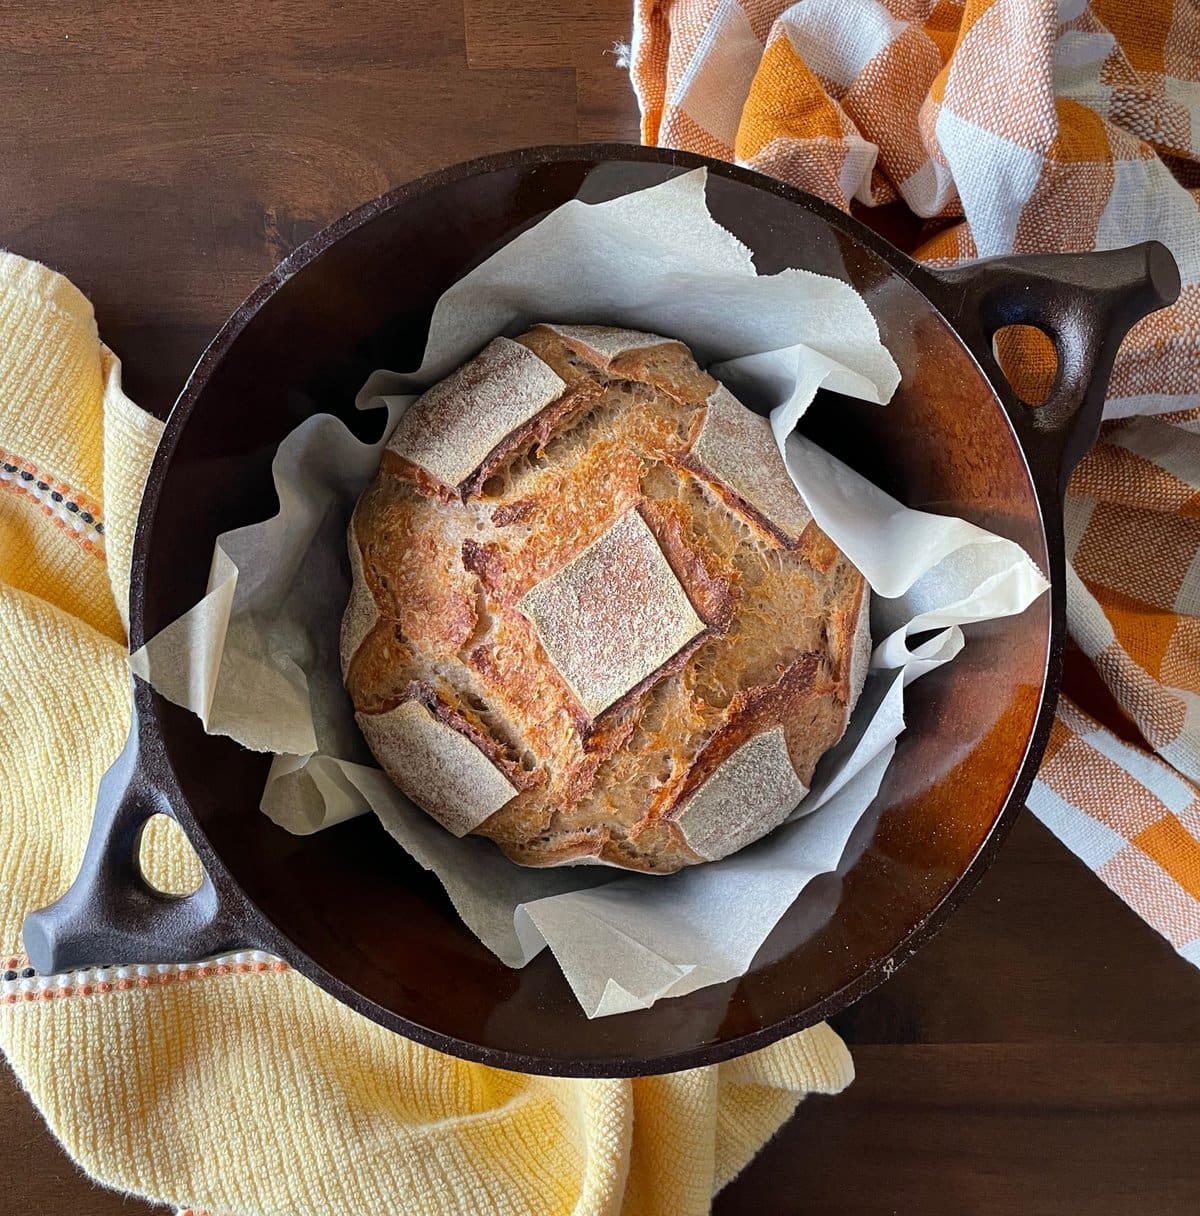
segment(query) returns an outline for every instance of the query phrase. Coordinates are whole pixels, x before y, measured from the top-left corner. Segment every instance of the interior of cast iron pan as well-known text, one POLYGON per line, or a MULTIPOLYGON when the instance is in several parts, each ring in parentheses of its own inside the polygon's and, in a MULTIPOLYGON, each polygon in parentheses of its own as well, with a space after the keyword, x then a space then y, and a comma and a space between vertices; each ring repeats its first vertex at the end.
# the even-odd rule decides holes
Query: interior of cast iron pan
MULTIPOLYGON (((306 838, 291 837, 256 809, 268 761, 203 732, 197 718, 155 697, 153 713, 185 801, 180 815, 189 831, 202 832, 230 875, 294 948, 292 962, 323 983, 333 977, 361 1010, 397 1029, 426 1028, 466 1054, 553 1071, 632 1072, 730 1055, 810 1022, 843 1004, 953 892, 1000 817, 1033 726, 1047 661, 1048 609, 1045 597, 1021 616, 974 628, 962 657, 913 686, 908 729, 843 872, 814 881, 773 933, 748 976, 637 1013, 586 1021, 548 951, 520 972, 503 966, 462 926, 438 885, 367 817, 306 838)), ((623 150, 615 160, 577 150, 554 163, 531 163, 519 156, 380 200, 372 216, 343 232, 259 304, 243 310, 241 332, 202 369, 181 406, 181 428, 153 518, 145 521, 137 543, 147 552, 144 592, 134 610, 135 646, 189 608, 203 594, 214 537, 226 529, 261 519, 276 510, 268 466, 277 443, 303 418, 318 410, 338 414, 363 436, 379 430, 380 418, 353 410, 354 394, 372 368, 417 366, 434 301, 451 282, 553 207, 576 196, 593 202, 661 181, 695 162, 623 150)), ((794 265, 847 279, 865 296, 904 378, 893 402, 884 409, 832 396, 821 398, 803 425, 827 447, 911 505, 957 514, 1019 542, 1045 567, 1046 556, 1036 496, 1006 417, 979 369, 928 301, 858 236, 857 226, 737 170, 712 168, 708 196, 714 216, 751 247, 761 273, 794 265)))

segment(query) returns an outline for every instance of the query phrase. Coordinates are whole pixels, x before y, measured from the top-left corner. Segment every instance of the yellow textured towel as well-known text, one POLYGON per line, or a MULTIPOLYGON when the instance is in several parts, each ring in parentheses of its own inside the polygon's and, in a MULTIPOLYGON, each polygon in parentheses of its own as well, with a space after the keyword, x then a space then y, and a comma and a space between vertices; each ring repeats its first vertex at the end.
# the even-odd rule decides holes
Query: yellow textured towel
MULTIPOLYGON (((18 938, 23 915, 63 892, 81 860, 97 782, 124 742, 129 713, 123 620, 136 505, 161 426, 122 395, 117 359, 100 344, 90 303, 62 277, 14 255, 0 253, 0 642, 5 677, 0 683, 0 930, 8 977, 0 983, 0 1045, 67 1150, 98 1180, 160 1201, 235 1216, 369 1216, 467 1213, 685 1214, 707 1211, 713 1193, 741 1169, 808 1091, 838 1092, 853 1076, 848 1053, 826 1025, 724 1066, 640 1080, 555 1080, 502 1072, 426 1050, 365 1021, 281 964, 247 962, 234 967, 136 968, 27 979, 18 938)), ((148 870, 163 889, 186 889, 197 862, 171 824, 147 834, 148 870)))

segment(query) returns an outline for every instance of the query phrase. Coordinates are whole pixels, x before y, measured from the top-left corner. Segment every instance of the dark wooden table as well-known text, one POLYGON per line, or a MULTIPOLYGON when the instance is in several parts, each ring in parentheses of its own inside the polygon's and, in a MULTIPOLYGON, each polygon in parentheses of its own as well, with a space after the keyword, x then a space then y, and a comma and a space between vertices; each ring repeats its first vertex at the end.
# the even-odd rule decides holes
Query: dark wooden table
MULTIPOLYGON (((628 34, 630 0, 504 0, 209 3, 121 0, 51 4, 4 0, 0 14, 0 245, 59 267, 94 299, 104 337, 124 359, 127 388, 136 401, 165 414, 191 365, 220 322, 281 257, 340 212, 422 172, 485 152, 531 143, 637 138, 635 103, 611 48, 628 34)), ((890 983, 836 1020, 856 1055, 859 1079, 842 1098, 812 1100, 715 1206, 718 1213, 927 1214, 931 1216, 1195 1214, 1200 1207, 1200 977, 1027 815, 976 893, 938 938, 890 983)), ((0 1215, 39 1209, 100 1215, 151 1210, 91 1187, 59 1150, 7 1070, 0 1071, 0 1215)))

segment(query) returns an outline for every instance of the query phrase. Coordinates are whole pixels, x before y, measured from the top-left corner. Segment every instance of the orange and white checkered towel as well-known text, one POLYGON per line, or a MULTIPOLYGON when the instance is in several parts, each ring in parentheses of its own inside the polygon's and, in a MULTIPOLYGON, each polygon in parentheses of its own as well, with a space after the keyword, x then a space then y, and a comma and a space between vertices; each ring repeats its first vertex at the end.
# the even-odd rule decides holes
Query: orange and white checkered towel
POLYGON ((1070 681, 1029 807, 1081 858, 1189 960, 1200 966, 1200 5, 1190 0, 754 0, 636 0, 633 69, 645 141, 736 161, 815 193, 894 234, 900 229, 913 256, 942 264, 1001 253, 1111 248, 1155 238, 1172 248, 1184 286, 1177 304, 1137 325, 1123 345, 1112 379, 1101 442, 1080 464, 1066 507, 1070 635, 1084 657, 1071 665, 1087 678, 1070 681))

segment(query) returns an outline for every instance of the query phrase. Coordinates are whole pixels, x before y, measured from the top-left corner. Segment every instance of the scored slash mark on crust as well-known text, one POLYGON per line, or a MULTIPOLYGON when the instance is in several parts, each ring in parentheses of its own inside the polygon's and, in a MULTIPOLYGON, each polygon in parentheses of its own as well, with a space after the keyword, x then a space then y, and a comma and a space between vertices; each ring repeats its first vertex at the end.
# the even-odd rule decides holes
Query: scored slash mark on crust
POLYGON ((678 813, 675 820, 691 849, 707 860, 717 860, 757 840, 783 822, 809 791, 792 766, 782 725, 751 737, 730 755, 712 773, 678 813))
POLYGON ((621 330, 602 326, 549 324, 544 326, 572 344, 583 348, 605 367, 620 356, 629 352, 645 350, 668 343, 673 340, 641 331, 621 330))
POLYGON ((475 743, 453 726, 435 717, 421 701, 410 700, 383 714, 356 714, 356 720, 375 754, 400 757, 394 770, 397 782, 449 831, 456 836, 465 836, 519 792, 475 743))
POLYGON ((751 412, 721 384, 709 398, 701 428, 691 448, 692 461, 732 491, 742 502, 754 510, 785 543, 796 543, 813 518, 789 475, 768 420, 751 412))
POLYGON ((347 530, 347 545, 351 568, 351 588, 349 600, 342 621, 340 643, 340 659, 343 670, 347 669, 351 659, 378 621, 380 616, 377 603, 365 576, 362 554, 352 518, 347 530))
POLYGON ((638 509, 632 509, 562 569, 529 590, 517 605, 532 620, 549 657, 592 719, 653 674, 706 629, 638 509))
POLYGON ((525 347, 507 338, 496 338, 474 359, 428 390, 404 412, 387 445, 387 450, 403 457, 452 490, 466 480, 504 439, 561 396, 567 385, 552 369, 525 347))

